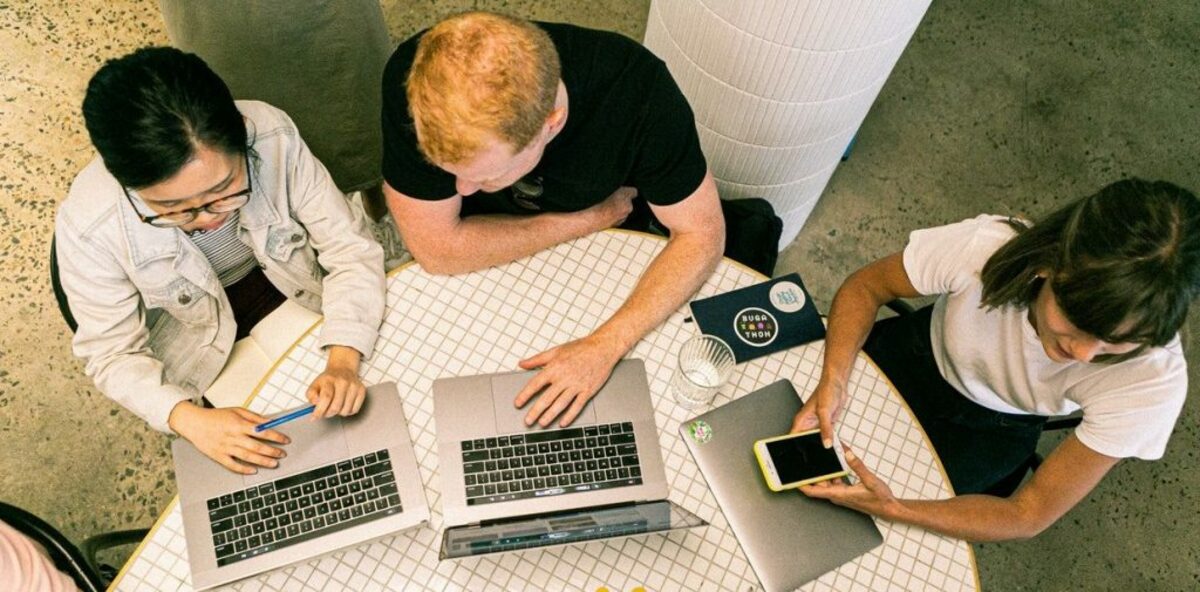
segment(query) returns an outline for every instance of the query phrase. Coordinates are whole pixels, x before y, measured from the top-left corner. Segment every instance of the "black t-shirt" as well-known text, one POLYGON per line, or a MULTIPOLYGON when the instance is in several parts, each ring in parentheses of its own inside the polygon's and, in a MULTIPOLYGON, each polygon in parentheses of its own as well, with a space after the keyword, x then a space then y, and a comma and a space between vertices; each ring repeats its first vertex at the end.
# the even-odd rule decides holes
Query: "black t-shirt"
MULTIPOLYGON (((523 183, 496 193, 480 193, 464 198, 463 214, 496 212, 526 214, 542 211, 572 212, 581 210, 603 201, 620 186, 633 186, 652 205, 671 205, 694 193, 708 169, 696 133, 693 112, 663 62, 642 46, 618 34, 562 24, 535 23, 549 34, 560 55, 563 82, 568 94, 568 117, 564 127, 547 145, 541 161, 523 180, 542 187, 540 196, 530 197, 537 190, 526 190, 514 196, 513 190, 531 186, 523 183)), ((405 84, 421 33, 401 44, 390 58, 383 77, 383 174, 389 185, 404 195, 423 200, 442 200, 456 195, 454 175, 428 163, 420 153, 405 93, 405 84)))

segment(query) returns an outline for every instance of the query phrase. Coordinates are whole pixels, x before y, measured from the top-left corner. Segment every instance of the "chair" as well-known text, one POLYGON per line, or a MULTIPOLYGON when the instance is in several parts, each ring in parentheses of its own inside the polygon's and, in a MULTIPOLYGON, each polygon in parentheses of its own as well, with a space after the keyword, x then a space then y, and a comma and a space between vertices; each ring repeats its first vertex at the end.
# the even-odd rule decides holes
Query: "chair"
POLYGON ((117 573, 116 569, 98 562, 96 556, 101 551, 118 546, 140 542, 148 533, 147 529, 127 530, 101 534, 88 538, 78 548, 56 529, 33 514, 0 501, 0 519, 45 548, 57 568, 73 579, 78 587, 86 592, 100 592, 105 590, 117 573))
MULTIPOLYGON (((1044 459, 1035 451, 1015 470, 988 489, 983 493, 1000 497, 1007 497, 1016 491, 1024 479, 1027 473, 1035 472, 1044 459)), ((1047 431, 1074 428, 1080 424, 1082 418, 1074 416, 1049 419, 1043 426, 1043 431, 1047 431)), ((900 316, 905 316, 916 311, 909 303, 902 300, 889 301, 885 306, 900 316)))
POLYGON ((52 289, 54 293, 60 313, 68 326, 73 333, 77 330, 78 326, 69 308, 67 297, 60 280, 56 254, 56 239, 52 234, 52 239, 50 251, 50 276, 52 289))

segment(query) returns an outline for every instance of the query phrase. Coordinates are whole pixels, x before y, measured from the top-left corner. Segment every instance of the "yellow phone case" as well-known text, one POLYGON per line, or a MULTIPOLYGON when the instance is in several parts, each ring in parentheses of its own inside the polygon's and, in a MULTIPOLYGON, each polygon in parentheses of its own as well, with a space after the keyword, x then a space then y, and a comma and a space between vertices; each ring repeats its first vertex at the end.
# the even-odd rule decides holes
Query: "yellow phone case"
POLYGON ((763 455, 760 449, 765 449, 765 444, 770 442, 819 433, 819 429, 767 438, 756 441, 753 449, 765 482, 771 491, 779 492, 800 487, 806 485, 835 478, 847 476, 849 472, 845 470, 816 477, 789 484, 783 484, 779 487, 775 487, 770 478, 770 473, 763 455))

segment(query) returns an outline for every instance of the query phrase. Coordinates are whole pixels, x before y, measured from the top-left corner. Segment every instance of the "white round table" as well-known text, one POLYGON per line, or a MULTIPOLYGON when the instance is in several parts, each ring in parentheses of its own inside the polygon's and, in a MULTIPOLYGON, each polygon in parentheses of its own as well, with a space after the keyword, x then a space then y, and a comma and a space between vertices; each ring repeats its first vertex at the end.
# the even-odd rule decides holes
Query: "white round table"
MULTIPOLYGON (((572 241, 513 263, 461 276, 431 276, 412 263, 393 272, 388 281, 387 313, 374 356, 363 364, 366 384, 395 380, 401 394, 431 511, 430 525, 236 583, 236 590, 600 590, 754 590, 761 586, 677 430, 680 423, 702 411, 687 411, 673 401, 668 385, 678 347, 696 332, 684 306, 627 354, 645 360, 672 500, 711 523, 706 528, 449 562, 437 561, 442 524, 431 384, 436 378, 516 369, 517 361, 547 348, 586 335, 619 307, 666 241, 654 236, 613 230, 572 241)), ((901 399, 865 356, 860 355, 851 379, 851 397, 838 431, 901 498, 939 499, 952 495, 949 485, 930 446, 901 399)), ((969 544, 906 525, 877 520, 885 544, 801 588, 815 591, 978 590, 978 578, 969 544)), ((116 579, 114 590, 192 590, 177 499, 171 503, 116 579)), ((280 359, 247 406, 258 413, 270 414, 302 404, 304 390, 324 366, 324 355, 316 347, 317 323, 280 359)), ((786 377, 806 397, 819 379, 822 341, 741 364, 714 402, 714 406, 786 377)), ((763 281, 763 276, 725 259, 696 297, 710 296, 763 281)))

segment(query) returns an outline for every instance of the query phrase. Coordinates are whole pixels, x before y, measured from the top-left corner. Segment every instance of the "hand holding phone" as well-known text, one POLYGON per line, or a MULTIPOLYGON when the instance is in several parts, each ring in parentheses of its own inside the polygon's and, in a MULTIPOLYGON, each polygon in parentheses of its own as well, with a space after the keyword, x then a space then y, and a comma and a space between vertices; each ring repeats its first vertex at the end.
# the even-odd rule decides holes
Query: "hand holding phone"
POLYGON ((833 447, 828 449, 823 446, 820 429, 786 435, 755 441, 754 451, 768 486, 773 491, 777 492, 848 475, 842 455, 842 447, 835 434, 833 447))

